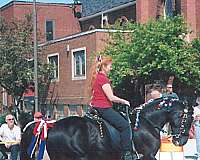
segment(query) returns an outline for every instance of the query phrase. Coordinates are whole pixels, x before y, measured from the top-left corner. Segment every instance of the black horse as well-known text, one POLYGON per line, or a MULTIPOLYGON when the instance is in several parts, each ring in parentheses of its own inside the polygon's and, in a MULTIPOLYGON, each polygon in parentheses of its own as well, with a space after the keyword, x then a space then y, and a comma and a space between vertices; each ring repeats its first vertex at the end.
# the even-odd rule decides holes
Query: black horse
MULTIPOLYGON (((116 129, 115 131, 109 131, 111 127, 107 127, 101 120, 93 120, 87 117, 69 117, 64 119, 60 120, 55 123, 53 128, 49 129, 48 133, 47 144, 47 151, 51 160, 120 160, 121 157, 119 139, 116 129)), ((180 146, 184 145, 187 142, 190 128, 193 120, 192 116, 193 112, 193 107, 188 104, 178 100, 173 99, 159 98, 149 103, 144 105, 141 110, 134 109, 129 112, 129 116, 132 123, 131 124, 132 128, 136 129, 133 135, 133 139, 138 153, 140 153, 144 155, 142 159, 145 160, 156 160, 155 156, 160 146, 160 132, 165 124, 169 122, 171 127, 172 135, 172 141, 175 145, 180 146)), ((31 138, 33 135, 33 129, 36 124, 31 124, 25 131, 22 136, 21 149, 21 160, 26 160, 30 159, 27 154, 27 148, 31 142, 31 138)))

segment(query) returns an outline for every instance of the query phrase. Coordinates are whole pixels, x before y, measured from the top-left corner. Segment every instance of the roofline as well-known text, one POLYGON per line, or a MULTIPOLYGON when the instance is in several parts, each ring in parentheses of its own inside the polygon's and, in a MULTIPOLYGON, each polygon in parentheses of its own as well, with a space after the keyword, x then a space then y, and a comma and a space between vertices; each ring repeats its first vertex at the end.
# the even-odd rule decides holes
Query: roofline
POLYGON ((79 21, 84 21, 94 17, 99 16, 103 14, 107 13, 121 9, 122 9, 129 6, 137 4, 136 3, 136 1, 132 2, 129 2, 125 4, 115 7, 112 8, 101 12, 95 13, 95 14, 80 18, 79 21))
MULTIPOLYGON (((0 10, 2 10, 14 4, 31 4, 34 2, 28 1, 14 0, 10 1, 10 2, 6 4, 1 7, 0 6, 0 10)), ((39 4, 44 5, 71 5, 74 3, 51 3, 41 2, 37 2, 37 4, 41 5, 39 4)), ((75 5, 79 5, 81 4, 77 4, 75 5)))
POLYGON ((91 30, 84 32, 82 32, 72 35, 62 38, 61 38, 54 40, 50 40, 52 41, 42 43, 38 45, 40 47, 45 46, 51 44, 52 44, 63 41, 70 40, 74 38, 75 38, 91 34, 97 32, 102 32, 113 33, 118 32, 129 33, 134 31, 126 30, 125 31, 121 30, 107 29, 93 29, 95 30, 91 30))

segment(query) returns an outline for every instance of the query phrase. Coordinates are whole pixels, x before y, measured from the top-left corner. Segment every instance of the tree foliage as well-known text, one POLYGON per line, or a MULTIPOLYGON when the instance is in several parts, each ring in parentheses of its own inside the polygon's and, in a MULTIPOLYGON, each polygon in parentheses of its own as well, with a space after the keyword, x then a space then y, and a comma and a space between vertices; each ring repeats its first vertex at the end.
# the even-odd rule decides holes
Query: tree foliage
POLYGON ((172 74, 176 76, 181 82, 185 83, 190 86, 200 89, 200 55, 197 49, 190 43, 186 41, 186 36, 188 32, 186 25, 182 17, 172 17, 174 18, 161 19, 157 21, 151 21, 145 24, 136 24, 128 23, 122 26, 116 25, 115 28, 119 29, 124 32, 118 32, 113 34, 112 40, 108 47, 105 51, 105 54, 111 55, 114 60, 113 69, 113 73, 111 74, 111 78, 115 86, 119 84, 125 76, 131 76, 136 78, 141 77, 148 79, 155 71, 160 72, 167 72, 172 74))
MULTIPOLYGON (((4 88, 7 92, 7 93, 13 97, 18 101, 19 101, 23 94, 30 84, 34 84, 33 79, 34 72, 33 67, 33 45, 32 32, 33 30, 31 16, 26 16, 25 20, 20 20, 22 21, 16 20, 4 21, 2 17, 0 20, 0 86, 4 88)), ((52 67, 46 64, 42 63, 38 59, 38 73, 39 85, 46 86, 50 79, 50 75, 52 67)), ((43 88, 42 86, 38 88, 43 88)))

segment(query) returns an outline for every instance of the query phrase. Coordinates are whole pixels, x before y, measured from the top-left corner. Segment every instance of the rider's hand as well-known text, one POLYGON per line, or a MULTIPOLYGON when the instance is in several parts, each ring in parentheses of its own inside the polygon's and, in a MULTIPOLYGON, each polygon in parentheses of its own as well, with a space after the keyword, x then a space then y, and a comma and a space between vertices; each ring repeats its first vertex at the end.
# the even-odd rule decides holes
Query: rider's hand
POLYGON ((130 106, 130 102, 126 100, 124 102, 125 105, 130 106))

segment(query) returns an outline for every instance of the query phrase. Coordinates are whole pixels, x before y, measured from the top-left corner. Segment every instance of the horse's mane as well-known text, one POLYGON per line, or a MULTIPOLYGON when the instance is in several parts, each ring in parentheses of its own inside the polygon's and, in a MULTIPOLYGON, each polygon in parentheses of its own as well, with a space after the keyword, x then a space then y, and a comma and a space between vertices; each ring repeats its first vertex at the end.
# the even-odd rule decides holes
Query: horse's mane
POLYGON ((142 112, 151 112, 157 110, 160 106, 160 110, 161 109, 165 107, 168 107, 169 105, 169 103, 173 103, 173 107, 175 104, 177 107, 178 103, 179 105, 182 104, 183 106, 183 102, 180 100, 169 97, 163 97, 155 99, 154 99, 149 102, 148 102, 143 105, 142 112))
POLYGON ((142 112, 151 112, 155 110, 156 110, 156 106, 160 104, 161 101, 162 103, 163 99, 164 98, 158 98, 153 100, 149 102, 148 102, 143 105, 142 112))

